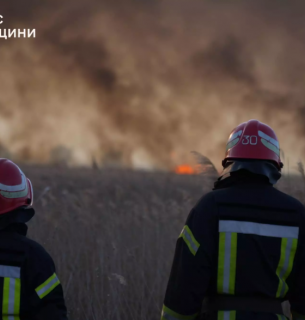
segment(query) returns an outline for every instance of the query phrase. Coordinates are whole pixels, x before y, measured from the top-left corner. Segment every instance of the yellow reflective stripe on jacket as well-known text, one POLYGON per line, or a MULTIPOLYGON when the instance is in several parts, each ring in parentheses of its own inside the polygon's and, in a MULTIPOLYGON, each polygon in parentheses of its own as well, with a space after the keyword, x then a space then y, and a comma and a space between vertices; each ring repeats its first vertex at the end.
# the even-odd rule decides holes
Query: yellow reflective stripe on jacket
POLYGON ((18 278, 4 278, 3 292, 2 311, 2 319, 5 320, 19 320, 20 306, 21 284, 21 280, 18 278))
POLYGON ((236 312, 235 310, 233 311, 218 311, 218 315, 217 320, 235 320, 236 318, 236 312))
POLYGON ((217 288, 217 292, 220 294, 234 294, 235 292, 236 269, 237 249, 237 233, 225 232, 219 232, 219 242, 218 265, 217 288))
POLYGON ((46 280, 45 282, 35 289, 35 290, 40 298, 41 299, 42 299, 47 295, 56 287, 60 284, 60 282, 56 274, 54 273, 51 277, 46 280))
POLYGON ((186 224, 179 235, 179 238, 182 237, 192 254, 195 256, 200 246, 200 244, 198 243, 189 227, 186 224))
POLYGON ((296 252, 298 243, 298 239, 288 238, 282 238, 281 245, 281 254, 279 263, 277 268, 276 273, 279 279, 279 284, 278 289, 276 295, 277 298, 284 297, 287 293, 289 289, 288 284, 287 286, 286 280, 290 274, 291 273, 296 252))
POLYGON ((192 320, 196 318, 198 314, 198 313, 191 315, 182 315, 172 310, 164 305, 163 305, 161 317, 161 320, 192 320))

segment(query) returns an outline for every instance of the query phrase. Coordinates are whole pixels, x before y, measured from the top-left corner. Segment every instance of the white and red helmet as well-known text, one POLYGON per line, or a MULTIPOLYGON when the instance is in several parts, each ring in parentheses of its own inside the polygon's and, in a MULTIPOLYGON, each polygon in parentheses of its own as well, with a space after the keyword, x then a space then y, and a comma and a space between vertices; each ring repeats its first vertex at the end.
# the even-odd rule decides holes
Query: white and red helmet
POLYGON ((227 161, 233 161, 239 159, 267 160, 275 164, 279 171, 280 171, 283 166, 280 156, 280 148, 278 139, 275 133, 271 127, 257 120, 248 120, 250 121, 239 124, 230 134, 227 144, 225 158, 222 163, 225 168, 227 161))
POLYGON ((33 190, 31 181, 30 181, 16 164, 9 160, 4 158, 0 158, 0 215, 7 213, 21 207, 26 208, 31 208, 33 204, 33 190))

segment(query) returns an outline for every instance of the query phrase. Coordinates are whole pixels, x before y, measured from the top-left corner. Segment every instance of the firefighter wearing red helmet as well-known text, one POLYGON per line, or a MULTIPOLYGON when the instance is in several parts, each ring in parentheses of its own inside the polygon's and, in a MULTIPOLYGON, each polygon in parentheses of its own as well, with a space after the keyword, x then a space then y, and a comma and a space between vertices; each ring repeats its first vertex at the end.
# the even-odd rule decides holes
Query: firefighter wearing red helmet
POLYGON ((305 208, 299 201, 277 190, 273 186, 280 178, 283 165, 280 158, 280 149, 278 140, 273 130, 267 125, 256 120, 251 120, 241 124, 233 130, 227 143, 226 156, 223 162, 224 169, 211 192, 202 197, 191 211, 177 241, 174 259, 165 297, 161 320, 215 319, 220 320, 250 320, 254 319, 271 320, 290 318, 297 319, 305 319, 305 208), (290 310, 288 300, 291 306, 290 310))
POLYGON ((62 287, 56 273, 54 263, 52 259, 42 246, 26 237, 27 229, 26 223, 34 216, 35 212, 32 207, 33 201, 33 190, 31 182, 24 174, 16 164, 9 160, 0 158, 0 288, 0 294, 2 315, 2 319, 9 320, 25 319, 38 320, 66 320, 67 316, 62 287))

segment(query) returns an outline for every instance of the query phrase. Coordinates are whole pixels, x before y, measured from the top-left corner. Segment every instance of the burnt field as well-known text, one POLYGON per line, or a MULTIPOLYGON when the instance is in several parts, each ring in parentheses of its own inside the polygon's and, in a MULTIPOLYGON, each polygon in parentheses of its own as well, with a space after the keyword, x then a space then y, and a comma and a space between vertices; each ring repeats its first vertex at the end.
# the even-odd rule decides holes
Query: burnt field
MULTIPOLYGON (((34 188, 36 215, 29 225, 29 237, 39 241, 50 253, 55 261, 58 273, 64 288, 70 319, 107 320, 159 320, 162 303, 174 252, 175 242, 190 210, 199 198, 213 187, 213 179, 207 176, 187 176, 157 172, 153 173, 122 170, 67 169, 63 168, 34 167, 22 167, 33 183, 34 188)), ((304 182, 302 178, 285 176, 277 187, 296 197, 302 201, 305 197, 304 182)))

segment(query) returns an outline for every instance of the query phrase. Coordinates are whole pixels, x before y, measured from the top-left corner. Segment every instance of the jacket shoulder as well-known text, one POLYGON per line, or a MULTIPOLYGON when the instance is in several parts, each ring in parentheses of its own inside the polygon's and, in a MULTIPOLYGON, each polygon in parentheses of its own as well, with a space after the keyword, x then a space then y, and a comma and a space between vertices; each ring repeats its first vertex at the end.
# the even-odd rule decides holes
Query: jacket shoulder
POLYGON ((198 201, 195 206, 195 209, 201 209, 201 208, 213 205, 215 202, 215 198, 214 191, 210 191, 202 196, 198 201))
POLYGON ((214 215, 215 209, 215 202, 216 204, 215 197, 213 191, 212 191, 205 194, 201 197, 193 208, 193 214, 198 217, 200 216, 202 217, 203 216, 206 218, 211 217, 214 215))
POLYGON ((304 205, 300 201, 293 197, 271 186, 254 187, 250 185, 246 185, 244 186, 236 186, 215 190, 212 191, 216 203, 226 203, 244 205, 252 205, 277 209, 292 211, 296 211, 300 212, 305 210, 304 205))
POLYGON ((273 188, 273 192, 282 200, 286 202, 292 206, 292 207, 296 207, 295 208, 305 212, 305 208, 303 204, 297 199, 292 196, 289 195, 275 188, 273 188))
POLYGON ((53 264, 53 261, 50 255, 42 245, 35 241, 26 237, 23 237, 23 241, 27 246, 29 249, 28 251, 31 258, 35 260, 44 260, 48 262, 52 262, 53 264))

